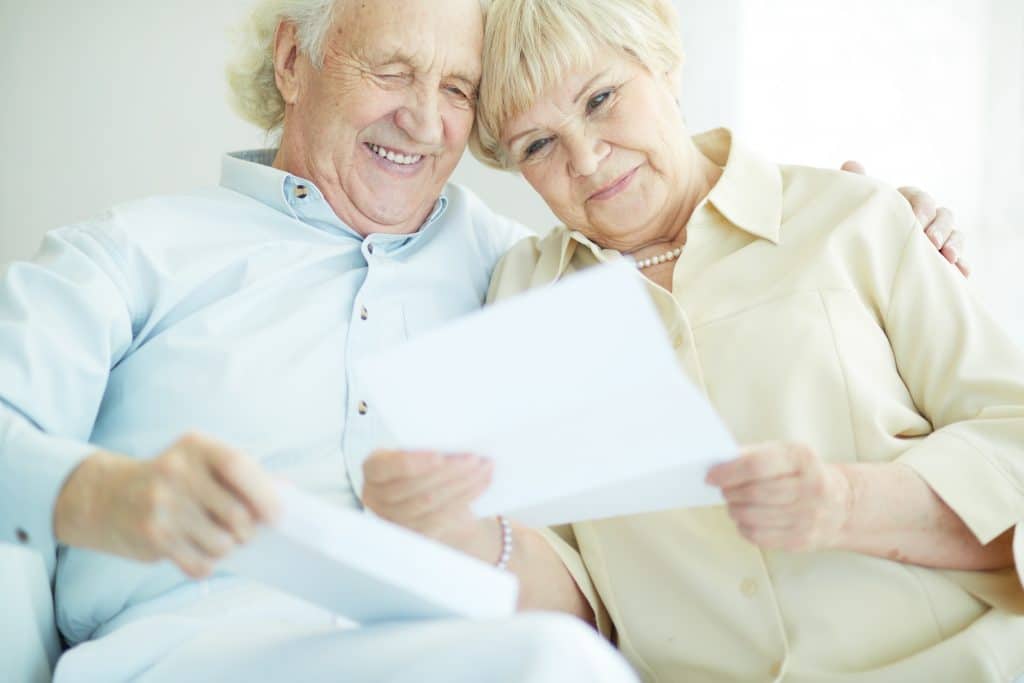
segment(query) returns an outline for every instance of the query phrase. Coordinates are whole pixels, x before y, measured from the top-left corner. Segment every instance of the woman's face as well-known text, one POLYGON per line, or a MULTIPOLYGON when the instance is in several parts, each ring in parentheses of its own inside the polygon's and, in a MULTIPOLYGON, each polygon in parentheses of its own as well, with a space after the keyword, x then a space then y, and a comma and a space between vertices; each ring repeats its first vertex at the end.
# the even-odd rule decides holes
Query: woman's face
POLYGON ((602 246, 629 252, 661 240, 673 228, 688 176, 695 170, 694 155, 675 97, 673 78, 667 74, 654 74, 626 55, 611 51, 599 54, 590 67, 571 73, 539 98, 533 107, 508 123, 500 139, 511 161, 567 227, 581 232, 602 246))

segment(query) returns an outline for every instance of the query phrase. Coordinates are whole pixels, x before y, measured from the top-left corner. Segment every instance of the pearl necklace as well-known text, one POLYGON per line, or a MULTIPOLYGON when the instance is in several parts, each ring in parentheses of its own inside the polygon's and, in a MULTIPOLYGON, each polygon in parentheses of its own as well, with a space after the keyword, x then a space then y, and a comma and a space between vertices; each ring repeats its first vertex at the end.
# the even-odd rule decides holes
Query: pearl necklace
POLYGON ((635 265, 637 269, 643 269, 652 265, 656 265, 677 259, 681 254, 684 247, 680 246, 661 255, 647 258, 642 260, 636 261, 635 265))

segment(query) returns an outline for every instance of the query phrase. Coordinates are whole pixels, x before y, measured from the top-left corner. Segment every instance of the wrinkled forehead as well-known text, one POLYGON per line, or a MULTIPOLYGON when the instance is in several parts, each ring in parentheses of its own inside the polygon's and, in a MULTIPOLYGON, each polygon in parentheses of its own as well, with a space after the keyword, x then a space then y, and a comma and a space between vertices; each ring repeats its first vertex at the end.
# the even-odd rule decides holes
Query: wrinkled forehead
POLYGON ((335 48, 373 64, 400 62, 408 63, 421 72, 439 71, 445 74, 457 74, 475 83, 479 81, 481 70, 481 55, 483 39, 483 14, 479 0, 341 0, 336 13, 331 39, 335 48))

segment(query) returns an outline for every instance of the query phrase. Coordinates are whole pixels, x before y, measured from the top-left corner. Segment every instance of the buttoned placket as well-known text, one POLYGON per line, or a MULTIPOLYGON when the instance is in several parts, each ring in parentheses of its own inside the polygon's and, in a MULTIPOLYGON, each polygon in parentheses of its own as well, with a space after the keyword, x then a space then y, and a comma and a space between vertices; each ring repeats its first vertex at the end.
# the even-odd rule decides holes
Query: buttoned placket
MULTIPOLYGON (((690 300, 681 284, 699 276, 706 265, 699 260, 702 243, 709 227, 697 219, 691 225, 683 255, 673 266, 673 293, 653 283, 649 284, 660 315, 670 335, 677 357, 690 378, 705 396, 710 396, 700 358, 695 334, 691 321, 694 317, 687 309, 698 311, 699 302, 690 300)), ((758 547, 741 540, 743 544, 744 566, 739 572, 743 577, 737 581, 735 589, 751 606, 747 619, 759 615, 765 629, 771 632, 777 649, 777 657, 767 664, 765 673, 769 680, 779 680, 785 671, 790 651, 784 620, 764 554, 758 547)))

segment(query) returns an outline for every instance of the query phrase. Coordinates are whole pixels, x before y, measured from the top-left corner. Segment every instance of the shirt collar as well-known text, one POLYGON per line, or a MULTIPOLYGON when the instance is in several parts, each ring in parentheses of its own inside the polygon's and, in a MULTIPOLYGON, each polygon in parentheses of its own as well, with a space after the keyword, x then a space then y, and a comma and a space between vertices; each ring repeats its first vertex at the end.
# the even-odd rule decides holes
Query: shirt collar
POLYGON ((693 140, 698 149, 713 162, 723 168, 723 173, 707 197, 707 201, 712 205, 733 225, 755 236, 778 243, 780 233, 783 195, 782 179, 778 166, 760 158, 736 140, 728 129, 720 128, 695 136, 693 140))
MULTIPOLYGON (((338 218, 321 192, 313 182, 273 167, 272 163, 277 153, 277 149, 256 149, 235 152, 223 155, 221 172, 221 186, 248 196, 278 211, 319 229, 339 231, 363 240, 359 234, 338 218)), ((447 197, 443 194, 437 201, 431 213, 416 233, 399 235, 375 234, 366 238, 390 251, 395 251, 413 242, 428 231, 445 213, 448 203, 447 197)))
MULTIPOLYGON (((762 159, 736 141, 729 129, 719 128, 694 136, 693 141, 697 148, 717 165, 723 168, 723 173, 702 204, 710 204, 732 225, 760 238, 778 243, 781 224, 783 184, 778 166, 762 159)), ((618 252, 601 248, 579 231, 562 231, 558 273, 563 273, 571 258, 575 243, 585 246, 601 263, 618 257, 618 252)), ((693 216, 701 210, 699 205, 693 216)))

